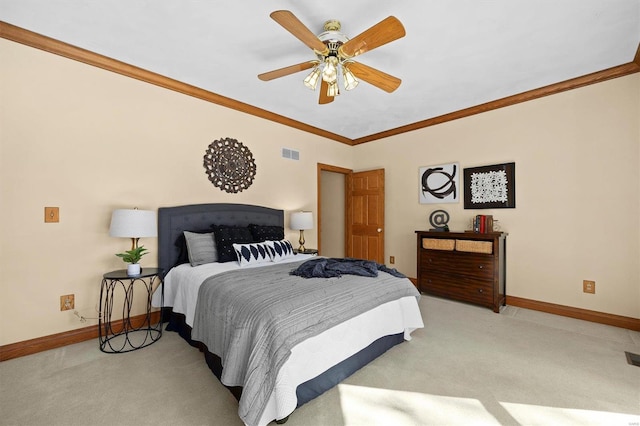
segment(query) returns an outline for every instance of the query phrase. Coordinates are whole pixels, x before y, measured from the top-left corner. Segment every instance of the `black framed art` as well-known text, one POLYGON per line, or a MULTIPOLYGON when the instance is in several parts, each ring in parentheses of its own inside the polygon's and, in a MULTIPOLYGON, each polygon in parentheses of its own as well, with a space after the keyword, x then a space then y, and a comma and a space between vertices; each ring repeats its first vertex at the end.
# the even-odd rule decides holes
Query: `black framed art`
POLYGON ((478 167, 468 168, 463 169, 464 191, 464 209, 515 208, 516 204, 515 189, 515 162, 478 167))

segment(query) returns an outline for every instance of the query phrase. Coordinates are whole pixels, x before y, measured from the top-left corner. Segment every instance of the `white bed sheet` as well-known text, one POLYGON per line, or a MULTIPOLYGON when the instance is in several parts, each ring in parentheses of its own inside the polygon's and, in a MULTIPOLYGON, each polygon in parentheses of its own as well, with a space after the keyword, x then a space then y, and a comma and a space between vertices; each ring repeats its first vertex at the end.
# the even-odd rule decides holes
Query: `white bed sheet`
MULTIPOLYGON (((274 390, 257 426, 265 426, 274 419, 281 419, 292 413, 297 405, 296 388, 301 384, 317 376, 331 367, 360 351, 379 338, 389 335, 404 332, 404 340, 411 340, 410 334, 416 329, 424 327, 422 317, 415 297, 405 297, 398 300, 386 303, 333 327, 326 331, 295 346, 289 358, 278 373, 274 390)), ((236 262, 208 264, 192 267, 188 264, 181 265, 169 271, 163 282, 165 306, 171 306, 175 312, 184 314, 188 325, 192 328, 199 287, 206 278, 221 272, 240 268, 236 262)), ((153 295, 152 304, 156 307, 160 306, 160 288, 153 295)), ((312 257, 311 255, 299 255, 287 261, 297 261, 312 257)), ((258 264, 254 267, 264 266, 269 264, 258 264)))

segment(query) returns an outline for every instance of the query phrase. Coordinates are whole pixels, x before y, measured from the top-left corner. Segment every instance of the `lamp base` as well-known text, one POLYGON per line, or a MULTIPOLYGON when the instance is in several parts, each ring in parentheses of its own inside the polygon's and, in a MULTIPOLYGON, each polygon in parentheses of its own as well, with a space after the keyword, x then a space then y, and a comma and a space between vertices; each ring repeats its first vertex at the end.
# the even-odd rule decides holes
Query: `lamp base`
POLYGON ((304 230, 300 230, 299 245, 298 251, 301 252, 305 250, 304 243, 305 245, 304 230))

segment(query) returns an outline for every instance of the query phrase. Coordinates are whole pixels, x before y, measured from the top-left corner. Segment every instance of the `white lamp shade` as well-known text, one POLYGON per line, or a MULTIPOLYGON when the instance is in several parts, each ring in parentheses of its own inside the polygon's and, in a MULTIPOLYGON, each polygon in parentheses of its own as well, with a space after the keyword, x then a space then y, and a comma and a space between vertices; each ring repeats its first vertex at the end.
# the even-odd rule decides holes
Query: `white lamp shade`
POLYGON ((301 211, 303 212, 295 212, 291 214, 290 221, 290 228, 294 230, 304 230, 313 229, 313 216, 312 212, 307 212, 301 211))
POLYGON ((157 237, 157 225, 156 212, 151 210, 125 209, 113 210, 109 233, 110 236, 115 237, 140 238, 145 237, 157 237))

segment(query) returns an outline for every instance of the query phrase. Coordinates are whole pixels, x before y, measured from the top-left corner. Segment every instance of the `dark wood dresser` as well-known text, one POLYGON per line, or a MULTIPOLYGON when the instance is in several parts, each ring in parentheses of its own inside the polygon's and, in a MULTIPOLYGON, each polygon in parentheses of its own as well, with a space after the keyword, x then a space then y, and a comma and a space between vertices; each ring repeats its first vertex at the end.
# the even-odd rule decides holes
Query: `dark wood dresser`
POLYGON ((506 268, 506 233, 443 232, 415 231, 417 235, 417 275, 419 291, 432 295, 476 304, 488 307, 499 314, 500 307, 505 304, 506 268))

